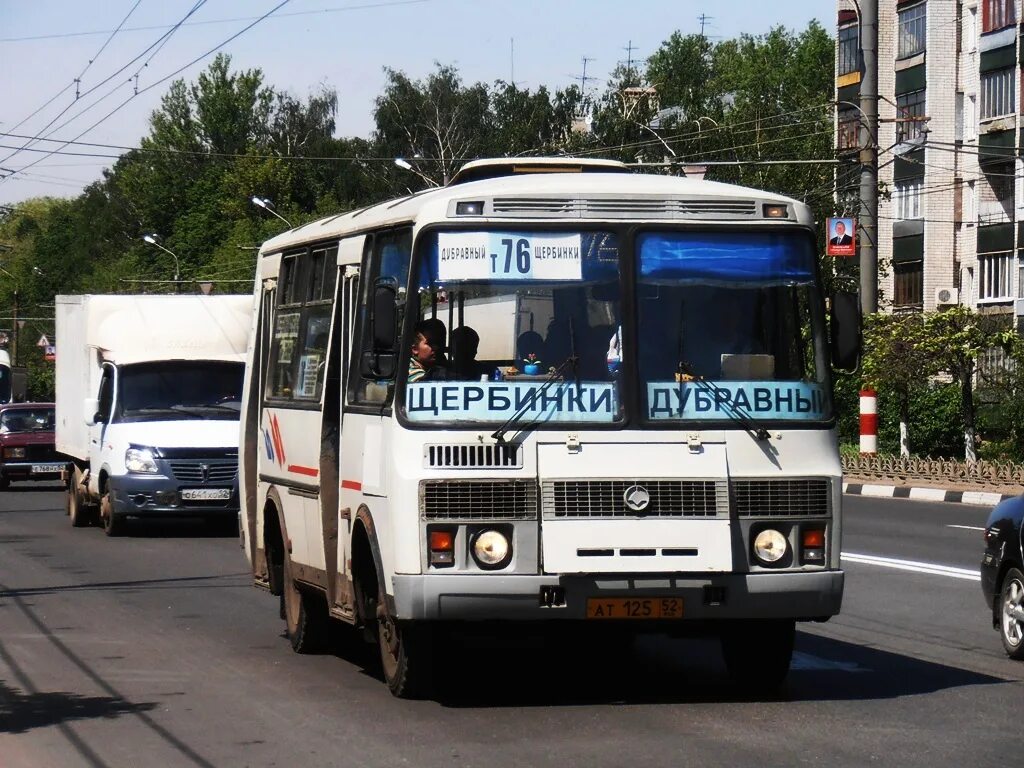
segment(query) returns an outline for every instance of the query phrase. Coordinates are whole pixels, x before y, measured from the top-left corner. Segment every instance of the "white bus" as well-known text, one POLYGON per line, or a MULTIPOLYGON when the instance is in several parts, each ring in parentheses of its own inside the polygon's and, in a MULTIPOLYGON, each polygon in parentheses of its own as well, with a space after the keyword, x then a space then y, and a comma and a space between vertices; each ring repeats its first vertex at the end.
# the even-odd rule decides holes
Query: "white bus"
POLYGON ((257 585, 279 596, 289 639, 298 653, 322 649, 330 619, 358 626, 379 645, 384 676, 393 694, 412 697, 429 689, 433 655, 455 629, 479 622, 532 622, 539 631, 717 632, 730 673, 749 686, 777 686, 789 670, 796 621, 826 620, 840 611, 844 579, 840 566, 841 482, 829 364, 856 365, 860 337, 856 301, 845 295, 832 296, 831 340, 817 265, 814 226, 809 208, 790 198, 719 183, 636 173, 611 160, 523 159, 469 162, 449 185, 301 226, 263 244, 256 273, 256 310, 244 392, 240 472, 243 542, 257 585), (417 366, 410 358, 422 341, 437 353, 417 366))

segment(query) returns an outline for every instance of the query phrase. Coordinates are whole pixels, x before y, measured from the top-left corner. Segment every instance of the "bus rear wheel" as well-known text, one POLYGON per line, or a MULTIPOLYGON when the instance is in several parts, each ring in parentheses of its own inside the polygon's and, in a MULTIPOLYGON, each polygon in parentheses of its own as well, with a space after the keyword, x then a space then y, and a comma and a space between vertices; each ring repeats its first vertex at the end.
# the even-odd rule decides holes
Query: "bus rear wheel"
POLYGON ((377 603, 376 631, 384 678, 392 694, 399 698, 414 699, 428 696, 433 686, 433 635, 428 629, 396 620, 390 613, 386 596, 381 589, 377 603))
POLYGON ((795 637, 795 620, 751 620, 730 622, 723 628, 721 636, 722 655, 731 677, 745 691, 756 694, 767 695, 776 693, 786 678, 791 663, 795 637))
POLYGON ((285 551, 283 566, 283 584, 281 597, 287 635, 294 652, 305 654, 322 652, 327 646, 329 621, 326 603, 321 594, 311 589, 300 589, 294 577, 294 570, 290 555, 285 551))

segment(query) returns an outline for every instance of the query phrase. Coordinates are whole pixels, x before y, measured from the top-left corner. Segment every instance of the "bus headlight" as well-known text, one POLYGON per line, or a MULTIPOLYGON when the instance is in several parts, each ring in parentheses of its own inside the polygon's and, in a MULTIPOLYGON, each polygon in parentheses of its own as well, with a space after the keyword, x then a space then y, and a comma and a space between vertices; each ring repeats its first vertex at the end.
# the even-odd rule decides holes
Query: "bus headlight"
POLYGON ((779 561, 786 555, 788 546, 787 539, 776 529, 765 529, 758 533, 753 542, 753 551, 756 557, 765 564, 773 564, 779 561))
POLYGON ((486 529, 479 532, 473 537, 471 548, 472 555, 477 564, 484 569, 497 569, 506 566, 512 558, 512 547, 509 538, 500 531, 492 529, 486 529))
POLYGON ((128 472, 135 473, 156 473, 158 470, 153 453, 150 449, 144 448, 130 448, 126 450, 125 459, 125 466, 128 472))

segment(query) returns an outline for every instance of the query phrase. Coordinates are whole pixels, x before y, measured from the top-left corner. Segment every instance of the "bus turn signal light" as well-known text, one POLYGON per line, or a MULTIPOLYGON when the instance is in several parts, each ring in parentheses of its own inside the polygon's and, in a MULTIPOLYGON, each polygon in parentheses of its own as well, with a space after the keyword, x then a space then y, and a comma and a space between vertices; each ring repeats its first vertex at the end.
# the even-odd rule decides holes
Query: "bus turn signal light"
POLYGON ((454 564, 454 535, 452 531, 446 530, 434 530, 429 532, 429 561, 431 566, 450 566, 454 564))
POLYGON ((824 563, 824 549, 825 543, 824 530, 815 528, 813 529, 806 529, 802 531, 802 554, 804 562, 815 563, 824 563))

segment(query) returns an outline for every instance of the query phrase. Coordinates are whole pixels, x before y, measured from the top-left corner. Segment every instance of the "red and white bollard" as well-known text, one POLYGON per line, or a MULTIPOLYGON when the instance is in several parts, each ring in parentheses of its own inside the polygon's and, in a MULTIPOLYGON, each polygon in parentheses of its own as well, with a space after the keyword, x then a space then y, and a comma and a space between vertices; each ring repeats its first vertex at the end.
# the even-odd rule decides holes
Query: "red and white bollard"
POLYGON ((877 412, 877 393, 872 390, 860 390, 860 454, 877 454, 878 419, 877 412))

